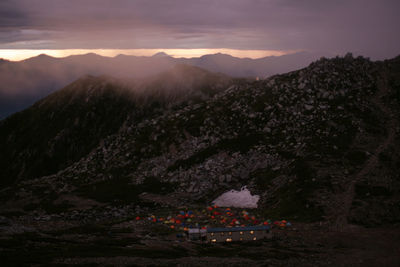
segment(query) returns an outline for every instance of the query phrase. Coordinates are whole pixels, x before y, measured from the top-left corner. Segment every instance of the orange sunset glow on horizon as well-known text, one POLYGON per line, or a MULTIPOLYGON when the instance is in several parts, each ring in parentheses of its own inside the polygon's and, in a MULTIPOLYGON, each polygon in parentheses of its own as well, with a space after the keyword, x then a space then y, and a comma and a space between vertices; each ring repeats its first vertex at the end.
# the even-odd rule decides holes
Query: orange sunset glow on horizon
POLYGON ((300 51, 292 50, 288 51, 268 50, 244 50, 223 48, 221 49, 0 49, 0 58, 6 59, 12 61, 18 61, 37 56, 41 54, 45 54, 50 56, 59 58, 74 55, 78 55, 90 53, 94 53, 103 56, 110 57, 114 57, 121 54, 139 56, 151 56, 159 52, 163 52, 175 58, 185 58, 200 57, 204 55, 211 54, 222 53, 241 58, 251 58, 253 59, 271 56, 280 56, 294 53, 300 51))

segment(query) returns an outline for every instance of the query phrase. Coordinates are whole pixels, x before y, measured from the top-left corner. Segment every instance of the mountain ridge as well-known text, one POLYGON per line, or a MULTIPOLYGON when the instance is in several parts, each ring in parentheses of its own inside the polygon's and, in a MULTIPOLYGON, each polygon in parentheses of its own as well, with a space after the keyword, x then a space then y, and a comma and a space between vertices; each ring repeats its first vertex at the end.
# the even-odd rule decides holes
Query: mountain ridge
POLYGON ((148 94, 134 91, 142 85, 104 76, 86 76, 40 101, 30 108, 0 121, 0 183, 0 234, 3 247, 8 250, 3 261, 27 266, 33 262, 48 264, 48 255, 67 264, 86 264, 88 256, 93 263, 119 265, 126 255, 134 256, 130 262, 145 266, 153 264, 156 257, 158 265, 198 265, 207 256, 211 265, 226 264, 227 256, 237 251, 239 256, 231 260, 233 265, 247 263, 247 259, 264 259, 248 263, 252 265, 332 265, 365 264, 360 257, 379 263, 383 257, 396 267, 400 214, 400 63, 399 59, 377 62, 348 54, 343 58, 321 59, 302 69, 260 80, 242 79, 226 80, 225 76, 187 66, 175 71, 186 77, 162 82, 173 74, 163 73, 148 94), (184 227, 194 227, 231 227, 235 225, 270 225, 274 235, 273 239, 215 245, 186 241, 181 238, 184 227), (240 190, 244 185, 258 201, 256 209, 222 208, 211 206, 214 200, 231 189, 240 190), (214 90, 205 98, 193 97, 205 84, 193 87, 206 73, 214 90), (164 97, 162 93, 170 94, 169 88, 175 83, 178 97, 164 97), (215 75, 221 79, 220 86, 214 86, 215 75), (188 82, 187 95, 182 85, 188 82), (189 79, 185 76, 193 72, 194 77, 189 79))
POLYGON ((59 170, 60 166, 66 167, 65 162, 72 160, 76 160, 92 149, 101 139, 118 130, 127 117, 131 116, 140 121, 140 116, 147 114, 157 113, 161 107, 177 105, 186 101, 197 101, 210 97, 232 82, 231 78, 223 75, 214 74, 196 67, 181 65, 169 71, 144 80, 140 83, 134 83, 103 75, 98 77, 86 75, 67 86, 38 101, 29 108, 7 118, 0 123, 2 128, 0 135, 4 141, 1 145, 3 152, 0 157, 1 167, 4 171, 0 178, 2 185, 7 177, 17 175, 20 180, 22 177, 49 174, 46 170, 59 170), (9 174, 9 169, 17 169, 22 166, 27 166, 25 172, 9 174), (22 148, 27 157, 18 156, 14 151, 22 148), (38 140, 32 143, 18 141, 27 137, 38 140), (18 123, 22 123, 21 127, 15 127, 18 123), (63 157, 63 149, 67 151, 63 157), (39 163, 34 162, 40 159, 39 163), (72 138, 72 142, 67 141, 72 138))
MULTIPOLYGON (((179 204, 208 203, 222 192, 247 185, 252 192, 260 195, 259 208, 271 216, 287 218, 291 220, 311 222, 320 221, 335 225, 343 215, 348 223, 363 225, 394 223, 400 218, 397 198, 400 186, 397 176, 400 159, 398 137, 393 137, 393 143, 384 145, 384 149, 376 150, 387 137, 384 122, 388 115, 374 99, 378 99, 393 114, 399 114, 400 94, 398 75, 400 67, 397 61, 375 62, 348 55, 344 58, 322 59, 313 63, 306 68, 260 81, 243 80, 222 86, 222 90, 206 99, 201 99, 194 103, 182 102, 173 107, 151 106, 149 112, 135 116, 130 112, 128 117, 123 118, 113 132, 107 132, 80 158, 53 173, 49 172, 44 176, 28 176, 16 182, 11 190, 19 199, 18 205, 14 203, 14 208, 23 208, 30 200, 29 194, 49 204, 53 201, 46 196, 36 193, 35 188, 44 188, 56 196, 66 195, 79 197, 109 205, 125 205, 131 203, 140 203, 141 185, 150 181, 163 184, 170 199, 184 195, 179 204), (367 173, 362 173, 374 150, 379 152, 378 159, 367 173), (337 198, 358 174, 360 178, 354 180, 353 189, 343 198, 337 198), (382 92, 381 77, 387 77, 389 87, 382 92), (30 192, 27 197, 22 197, 22 192, 30 192), (339 204, 345 199, 349 199, 346 205, 339 204), (345 206, 345 210, 339 212, 341 206, 345 206)), ((6 177, 16 177, 20 162, 6 177)), ((11 168, 8 160, 2 159, 3 169, 11 168)), ((14 140, 7 134, 2 136, 1 140, 14 140)), ((79 113, 83 116, 90 114, 88 110, 79 113)), ((398 120, 394 119, 395 128, 399 128, 398 120)), ((36 209, 44 208, 38 202, 36 209)), ((5 155, 17 154, 11 151, 5 155)), ((398 135, 398 130, 390 134, 398 135)), ((0 128, 4 129, 4 121, 0 128)))
POLYGON ((186 64, 201 67, 213 72, 219 72, 234 77, 263 77, 296 69, 305 66, 320 56, 313 54, 294 54, 282 58, 283 62, 278 61, 282 57, 254 59, 243 59, 230 56, 221 58, 218 54, 206 57, 190 58, 156 57, 141 57, 128 55, 113 57, 105 57, 91 53, 86 55, 77 55, 60 58, 56 58, 43 55, 16 62, 3 62, 0 66, 0 119, 5 117, 32 104, 36 101, 86 74, 91 74, 96 76, 104 74, 122 78, 142 78, 155 75, 171 68, 177 64, 186 64))

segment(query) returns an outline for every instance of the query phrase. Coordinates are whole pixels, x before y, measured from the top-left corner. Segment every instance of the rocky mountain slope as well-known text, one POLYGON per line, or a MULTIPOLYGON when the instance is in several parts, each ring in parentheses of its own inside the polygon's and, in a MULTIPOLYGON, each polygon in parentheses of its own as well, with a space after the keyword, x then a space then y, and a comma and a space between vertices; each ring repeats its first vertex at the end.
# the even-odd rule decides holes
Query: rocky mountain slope
POLYGON ((0 145, 2 153, 0 155, 0 183, 2 187, 13 184, 17 181, 36 178, 55 173, 69 166, 86 155, 108 136, 115 133, 129 117, 131 123, 138 124, 145 118, 162 114, 164 110, 189 101, 193 102, 207 99, 233 82, 229 77, 219 74, 211 73, 202 69, 185 65, 180 65, 169 71, 136 83, 118 81, 112 78, 104 76, 100 77, 86 76, 36 103, 30 108, 14 115, 0 122, 0 145))
POLYGON ((2 158, 3 210, 25 212, 61 213, 65 218, 78 213, 80 217, 93 216, 100 218, 103 211, 96 209, 97 205, 120 205, 119 215, 128 211, 123 207, 142 206, 145 191, 150 196, 145 201, 164 206, 207 204, 221 193, 232 188, 238 189, 245 185, 255 194, 261 195, 259 209, 266 215, 307 222, 324 221, 333 226, 345 227, 349 224, 373 225, 399 222, 400 218, 399 192, 400 188, 399 111, 400 98, 399 59, 383 62, 372 62, 365 58, 348 55, 344 58, 320 59, 306 68, 260 81, 237 81, 232 84, 223 84, 224 90, 193 103, 183 102, 167 107, 145 109, 137 112, 138 103, 130 100, 119 86, 120 97, 100 98, 93 104, 82 103, 79 109, 74 109, 85 97, 69 105, 68 91, 78 84, 85 96, 91 92, 103 92, 80 81, 40 102, 30 109, 14 116, 2 123, 0 129, 2 142, 2 158), (63 108, 50 112, 52 100, 62 101, 63 108), (80 204, 70 200, 77 197, 93 208, 81 210, 80 204), (53 164, 55 150, 64 157, 60 164, 53 164), (45 137, 36 137, 37 129, 45 129, 45 137))

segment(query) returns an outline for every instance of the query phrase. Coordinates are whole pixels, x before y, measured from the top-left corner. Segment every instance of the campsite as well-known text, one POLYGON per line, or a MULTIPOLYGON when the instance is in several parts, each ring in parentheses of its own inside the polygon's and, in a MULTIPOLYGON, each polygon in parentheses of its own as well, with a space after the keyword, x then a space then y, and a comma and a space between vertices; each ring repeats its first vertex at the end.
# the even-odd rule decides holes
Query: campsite
MULTIPOLYGON (((3 256, 2 263, 8 266, 17 261, 20 265, 35 264, 41 264, 51 261, 57 266, 73 265, 108 264, 145 266, 149 265, 168 266, 178 264, 196 266, 212 265, 263 264, 278 266, 283 262, 290 264, 311 264, 316 266, 336 262, 348 262, 348 253, 352 253, 351 263, 357 266, 362 265, 361 259, 369 258, 369 266, 376 265, 378 257, 386 257, 387 262, 393 262, 397 260, 389 255, 396 249, 393 237, 397 235, 396 230, 390 231, 381 228, 367 229, 354 229, 352 233, 340 233, 328 230, 324 224, 295 223, 289 227, 281 227, 272 223, 272 238, 252 241, 213 243, 194 241, 188 241, 186 237, 181 236, 183 232, 178 224, 164 223, 160 219, 169 214, 173 214, 178 218, 182 215, 179 211, 172 213, 167 210, 160 209, 147 217, 129 216, 88 223, 83 225, 77 220, 70 220, 66 221, 54 218, 50 221, 44 217, 39 220, 19 221, 17 227, 24 225, 25 233, 13 232, 13 240, 3 237, 0 241, 1 245, 7 248, 7 254, 3 256), (29 232, 34 227, 38 230, 29 232), (177 228, 170 228, 175 224, 177 228)), ((190 209, 195 213, 197 209, 190 209)), ((198 209, 201 213, 204 209, 198 209)))

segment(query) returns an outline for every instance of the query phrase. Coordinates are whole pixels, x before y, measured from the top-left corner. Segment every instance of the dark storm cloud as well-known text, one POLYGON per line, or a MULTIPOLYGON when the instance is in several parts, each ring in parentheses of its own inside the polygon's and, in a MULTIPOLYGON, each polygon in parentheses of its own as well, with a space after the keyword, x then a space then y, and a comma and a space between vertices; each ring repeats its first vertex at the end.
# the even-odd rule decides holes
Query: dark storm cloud
POLYGON ((354 52, 377 58, 393 56, 399 53, 400 39, 397 28, 400 20, 396 13, 400 7, 400 1, 396 0, 225 0, 198 0, 194 1, 184 0, 65 0, 20 0, 4 1, 0 5, 0 48, 45 48, 49 49, 60 48, 219 48, 329 51, 335 53, 354 52))
POLYGON ((29 24, 27 17, 24 14, 15 4, 15 2, 11 0, 2 0, 0 3, 0 25, 3 30, 7 28, 10 29, 10 28, 23 26, 29 24))

